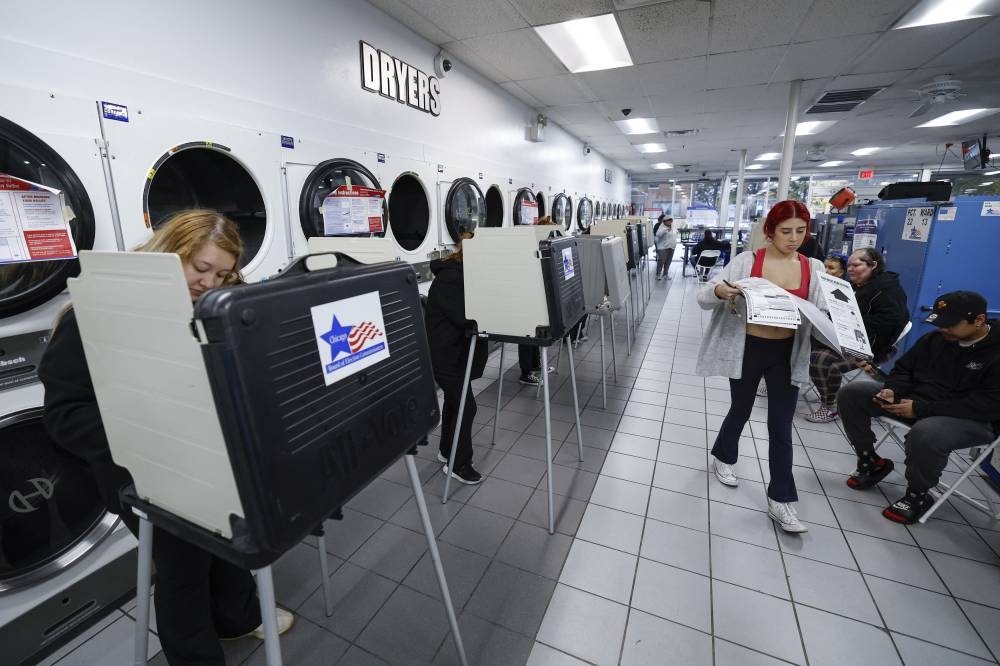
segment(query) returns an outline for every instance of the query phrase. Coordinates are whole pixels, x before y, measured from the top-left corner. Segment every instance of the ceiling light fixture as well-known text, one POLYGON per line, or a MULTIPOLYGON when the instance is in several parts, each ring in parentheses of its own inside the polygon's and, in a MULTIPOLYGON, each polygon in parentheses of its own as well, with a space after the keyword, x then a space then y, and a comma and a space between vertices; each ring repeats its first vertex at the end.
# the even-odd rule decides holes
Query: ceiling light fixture
POLYGON ((811 135, 816 134, 832 126, 837 121, 805 121, 797 124, 796 131, 796 136, 811 135))
POLYGON ((747 170, 757 170, 766 168, 766 165, 760 164, 751 164, 747 166, 746 167, 747 170))
POLYGON ((614 121, 614 123, 624 134, 629 135, 647 134, 660 132, 656 118, 632 118, 629 119, 614 121))
POLYGON ((781 158, 781 153, 775 152, 769 152, 767 153, 763 153, 754 158, 755 161, 768 161, 777 160, 781 158))
POLYGON ((659 170, 669 169, 673 168, 673 164, 664 162, 652 164, 652 168, 659 170))
POLYGON ((984 174, 982 175, 989 176, 996 175, 1000 174, 1000 170, 993 170, 995 171, 984 172, 984 174))
POLYGON ((989 13, 974 13, 975 9, 983 4, 983 0, 921 0, 894 25, 892 29, 902 29, 946 23, 989 16, 989 13))
POLYGON ((986 182, 981 183, 976 187, 980 187, 991 186, 994 184, 994 181, 988 181, 986 182))
POLYGON ((883 147, 867 147, 863 148, 860 148, 851 152, 852 155, 857 156, 867 156, 873 154, 877 152, 886 149, 883 147))
POLYGON ((667 150, 665 143, 645 143, 643 144, 637 144, 636 149, 642 153, 651 153, 666 152, 667 150))
POLYGON ((820 167, 837 167, 849 163, 849 161, 839 160, 829 160, 831 161, 824 162, 818 165, 820 167))
POLYGON ((1000 109, 996 108, 980 108, 955 111, 948 113, 916 126, 918 128, 942 127, 959 125, 980 118, 997 113, 1000 109))
POLYGON ((578 19, 533 28, 539 36, 567 68, 572 73, 588 72, 629 66, 633 64, 614 14, 610 14, 578 19))

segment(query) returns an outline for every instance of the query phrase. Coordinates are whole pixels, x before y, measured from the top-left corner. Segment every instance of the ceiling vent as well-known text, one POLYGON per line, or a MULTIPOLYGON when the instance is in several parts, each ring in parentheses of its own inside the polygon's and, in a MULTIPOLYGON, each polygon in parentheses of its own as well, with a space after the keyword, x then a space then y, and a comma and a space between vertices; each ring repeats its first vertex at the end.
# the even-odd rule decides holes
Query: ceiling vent
POLYGON ((882 87, 832 91, 827 92, 807 110, 806 114, 840 113, 852 110, 869 99, 883 89, 882 87))
POLYGON ((689 136, 696 135, 701 131, 698 129, 684 129, 680 130, 667 130, 663 131, 663 135, 668 137, 677 136, 689 136))

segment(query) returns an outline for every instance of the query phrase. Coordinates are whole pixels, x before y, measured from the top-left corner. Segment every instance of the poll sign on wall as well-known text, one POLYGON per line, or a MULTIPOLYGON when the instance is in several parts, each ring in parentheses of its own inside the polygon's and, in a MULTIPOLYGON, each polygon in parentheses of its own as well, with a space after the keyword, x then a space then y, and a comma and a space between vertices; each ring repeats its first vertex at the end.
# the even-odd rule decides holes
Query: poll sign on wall
POLYGON ((440 86, 438 77, 431 76, 403 61, 361 40, 360 47, 362 88, 437 117, 440 113, 440 86))

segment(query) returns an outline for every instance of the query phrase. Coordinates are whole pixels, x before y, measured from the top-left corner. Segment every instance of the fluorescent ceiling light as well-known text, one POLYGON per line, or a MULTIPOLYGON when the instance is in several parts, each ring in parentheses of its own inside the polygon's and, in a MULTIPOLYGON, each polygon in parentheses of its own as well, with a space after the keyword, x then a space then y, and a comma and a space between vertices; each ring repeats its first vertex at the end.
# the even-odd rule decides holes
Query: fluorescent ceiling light
POLYGON ((544 26, 536 27, 535 31, 571 73, 594 71, 631 66, 633 63, 614 15, 610 14, 572 20, 544 26))
POLYGON ((893 29, 901 29, 945 23, 989 16, 989 13, 974 13, 975 9, 983 4, 983 0, 922 0, 896 23, 893 29))
POLYGON ((857 156, 867 156, 873 154, 877 152, 886 149, 882 147, 866 147, 864 148, 860 148, 851 152, 852 155, 857 156))
POLYGON ((996 170, 994 171, 984 172, 984 174, 982 175, 989 176, 1000 174, 1000 170, 996 170))
POLYGON ((766 161, 777 160, 781 158, 781 153, 773 152, 764 153, 753 159, 756 161, 766 161))
POLYGON ((817 165, 820 167, 835 167, 843 165, 848 163, 848 161, 838 160, 832 160, 817 165))
POLYGON ((995 183, 992 181, 986 181, 988 182, 980 183, 977 187, 991 186, 995 183))
POLYGON ((657 133, 659 132, 659 127, 655 118, 634 118, 629 119, 614 121, 614 123, 625 135, 631 135, 657 133))
POLYGON ((981 108, 977 109, 970 109, 955 111, 948 113, 916 126, 918 128, 938 127, 959 125, 969 121, 997 113, 1000 109, 992 108, 981 108))
POLYGON ((666 152, 667 150, 665 143, 645 143, 636 145, 636 148, 642 153, 651 153, 666 152))
POLYGON ((805 121, 797 124, 796 131, 796 136, 810 135, 818 133, 832 126, 837 121, 805 121))
POLYGON ((763 169, 767 166, 766 165, 760 164, 751 164, 746 167, 747 170, 754 170, 763 169))
POLYGON ((673 164, 664 162, 659 162, 661 163, 656 163, 652 165, 653 168, 659 170, 669 169, 673 168, 673 164))

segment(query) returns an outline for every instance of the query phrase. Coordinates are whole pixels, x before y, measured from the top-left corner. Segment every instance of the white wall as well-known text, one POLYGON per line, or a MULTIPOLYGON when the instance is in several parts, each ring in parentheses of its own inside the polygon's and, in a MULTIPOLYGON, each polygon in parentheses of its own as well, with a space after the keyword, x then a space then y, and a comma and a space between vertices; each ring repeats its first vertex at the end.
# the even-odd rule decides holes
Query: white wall
MULTIPOLYGON (((348 0, 216 1, 175 0, 167 3, 116 0, 93 3, 52 0, 41 10, 36 3, 5 3, 0 31, 0 83, 88 99, 114 101, 159 117, 190 116, 270 133, 319 140, 327 144, 388 154, 390 168, 394 157, 446 165, 446 179, 484 174, 483 189, 496 182, 508 190, 507 179, 553 194, 564 189, 576 199, 583 195, 618 202, 630 201, 630 186, 624 170, 595 152, 584 158, 582 143, 550 123, 543 144, 526 141, 526 130, 537 113, 460 63, 441 81, 441 115, 435 117, 361 89, 359 40, 365 41, 432 75, 436 47, 365 2, 348 0), (604 184, 604 168, 613 169, 613 184, 604 184)), ((295 153, 275 148, 281 160, 295 160, 295 153)), ((166 147, 189 139, 163 137, 166 147)), ((392 178, 391 169, 381 169, 380 176, 392 178)), ((112 152, 128 148, 111 145, 112 152)), ((437 213, 432 193, 432 215, 437 213)))

